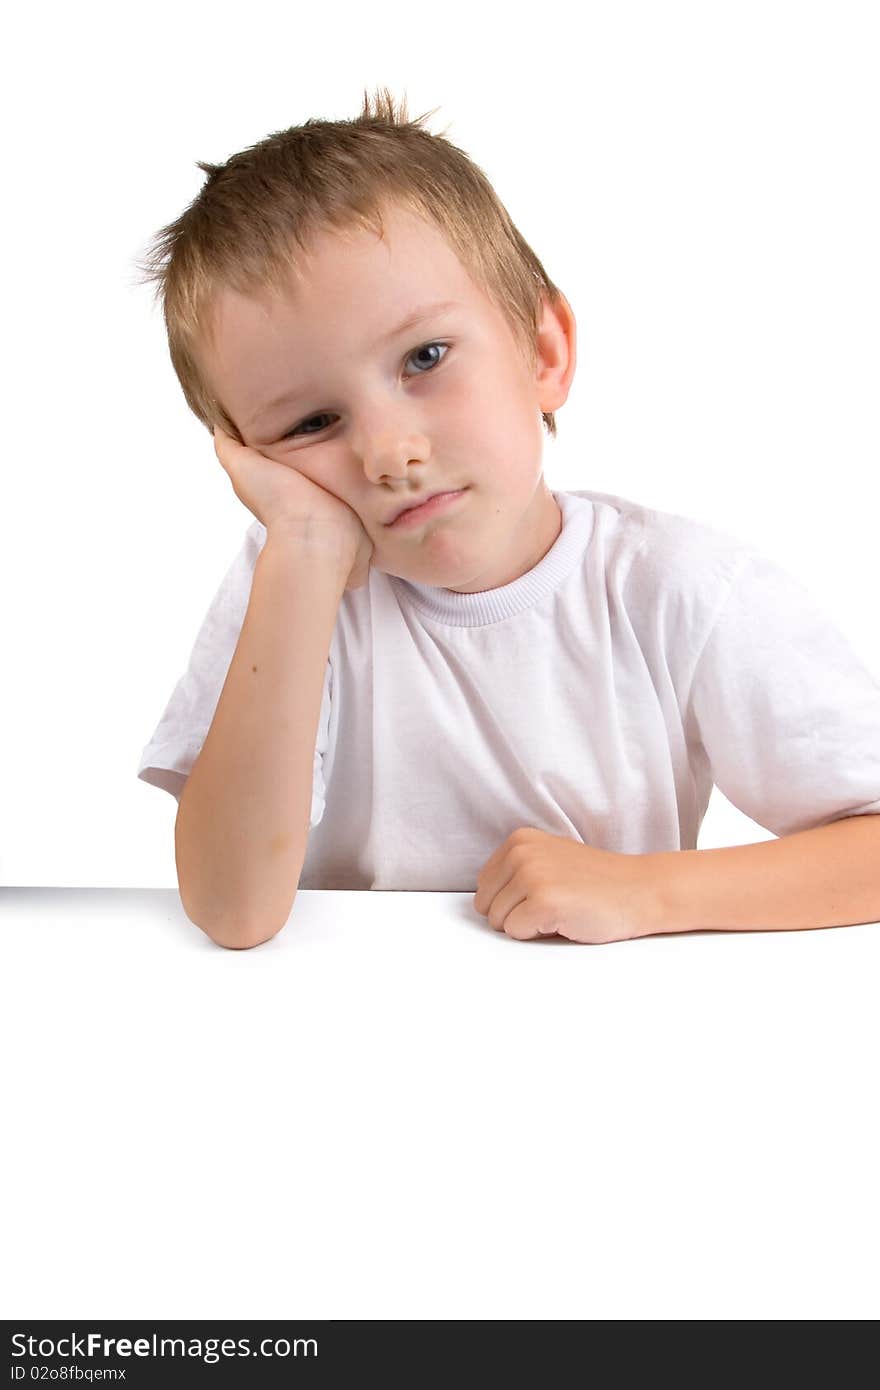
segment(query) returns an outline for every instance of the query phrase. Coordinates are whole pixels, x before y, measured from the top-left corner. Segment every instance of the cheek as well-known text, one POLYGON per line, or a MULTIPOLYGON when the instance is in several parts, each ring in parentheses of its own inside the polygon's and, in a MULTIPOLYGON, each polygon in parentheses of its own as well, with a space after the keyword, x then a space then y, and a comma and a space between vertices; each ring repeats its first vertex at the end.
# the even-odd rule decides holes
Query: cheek
POLYGON ((482 373, 466 382, 459 382, 443 407, 446 420, 454 426, 456 422, 473 437, 479 437, 483 446, 499 457, 508 456, 512 448, 521 453, 524 434, 528 436, 531 447, 532 403, 521 373, 513 370, 511 364, 502 361, 492 373, 482 373))
POLYGON ((340 482, 345 476, 345 465, 341 451, 335 451, 329 442, 319 449, 295 451, 280 460, 313 483, 336 496, 341 496, 340 482))
POLYGON ((442 378, 438 377, 430 383, 430 391, 426 380, 424 397, 425 425, 437 430, 454 429, 456 423, 473 428, 484 427, 487 420, 491 421, 495 403, 501 392, 497 376, 490 376, 484 371, 458 361, 442 378))

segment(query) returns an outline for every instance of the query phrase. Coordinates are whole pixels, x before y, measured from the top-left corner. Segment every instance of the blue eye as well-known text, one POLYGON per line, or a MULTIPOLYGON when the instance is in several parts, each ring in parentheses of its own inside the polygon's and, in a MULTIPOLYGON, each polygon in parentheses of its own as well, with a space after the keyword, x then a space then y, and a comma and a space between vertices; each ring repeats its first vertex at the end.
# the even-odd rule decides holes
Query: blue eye
MULTIPOLYGON (((320 432, 328 426, 322 425, 316 430, 304 430, 304 427, 315 422, 332 418, 326 413, 321 413, 304 420, 283 435, 281 439, 287 439, 297 436, 302 437, 303 431, 306 437, 320 432)), ((449 343, 435 342, 430 342, 415 349, 409 354, 407 358, 414 358, 433 349, 444 348, 444 358, 450 347, 449 343)), ((427 371, 420 371, 415 374, 423 375, 434 369, 444 359, 442 357, 427 364, 427 371)))
MULTIPOLYGON (((415 357, 419 354, 430 351, 435 348, 448 348, 448 344, 438 343, 428 343, 414 350, 409 357, 415 357)), ((438 364, 436 361, 428 364, 431 369, 438 364)), ((441 357, 439 360, 443 360, 441 357)))

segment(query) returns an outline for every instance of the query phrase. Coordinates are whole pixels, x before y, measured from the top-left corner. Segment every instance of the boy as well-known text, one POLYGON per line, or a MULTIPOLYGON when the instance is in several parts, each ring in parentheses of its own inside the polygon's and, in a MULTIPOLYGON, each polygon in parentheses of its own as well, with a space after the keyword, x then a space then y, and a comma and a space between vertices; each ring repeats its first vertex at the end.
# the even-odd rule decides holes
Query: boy
POLYGON ((589 943, 678 930, 803 928, 880 920, 880 687, 800 585, 755 551, 715 529, 599 492, 551 492, 542 478, 542 426, 552 433, 575 370, 575 317, 481 173, 456 146, 410 122, 385 90, 352 122, 305 122, 215 166, 191 208, 160 234, 151 274, 161 283, 171 356, 189 405, 213 433, 217 456, 255 521, 208 612, 184 674, 142 756, 138 775, 179 798, 174 842, 181 899, 187 915, 220 945, 245 948, 270 938, 288 919, 298 887, 469 891, 491 926, 520 939, 553 933, 589 943), (695 842, 714 782, 778 840, 699 852, 695 842))

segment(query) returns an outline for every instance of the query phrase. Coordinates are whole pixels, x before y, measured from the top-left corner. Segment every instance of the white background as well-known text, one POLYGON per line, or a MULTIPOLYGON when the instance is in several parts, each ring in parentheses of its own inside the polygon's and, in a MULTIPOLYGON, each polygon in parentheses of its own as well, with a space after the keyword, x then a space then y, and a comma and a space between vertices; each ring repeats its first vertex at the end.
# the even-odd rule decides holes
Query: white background
MULTIPOLYGON (((366 88, 385 84, 476 160, 577 314, 578 373, 545 458, 550 487, 607 491, 718 526, 761 548, 809 587, 876 675, 880 670, 876 593, 880 272, 878 9, 871 3, 612 3, 538 9, 501 3, 306 6, 153 2, 146 10, 49 4, 8 22, 4 112, 4 446, 0 546, 5 622, 0 793, 0 885, 174 889, 173 798, 136 780, 137 760, 184 666, 203 615, 250 522, 178 388, 151 290, 135 285, 134 257, 200 190, 196 159, 215 161, 307 116, 354 117, 366 88)), ((152 895, 165 935, 144 928, 142 896, 71 897, 69 925, 9 891, 0 896, 18 955, 6 1010, 17 1128, 3 1171, 16 1208, 9 1313, 43 1316, 597 1316, 876 1316, 877 1130, 868 1096, 876 1086, 877 1028, 857 981, 876 958, 876 930, 685 937, 561 951, 465 932, 455 962, 482 982, 458 995, 433 903, 328 894, 323 938, 319 895, 304 895, 313 917, 256 953, 217 953, 181 917, 173 893, 152 895), (357 956, 360 978, 337 993, 332 923, 350 932, 356 905, 367 941, 377 921, 415 920, 430 942, 431 970, 398 979, 394 932, 357 956), (305 1067, 310 998, 332 1010, 332 1047, 319 1037, 305 1067), (368 1077, 381 1097, 347 1137, 343 1122, 368 1077), (519 980, 515 1009, 501 997, 500 953, 519 980), (346 1145, 321 1162, 314 1128, 346 1145), (422 1203, 432 1210, 424 1244, 411 1235, 422 1203), (597 991, 606 971, 620 971, 609 1005, 597 991), (356 1202, 345 1182, 368 1176, 356 1202)), ((770 838, 714 793, 700 847, 770 838)))
MULTIPOLYGON (((138 760, 183 669, 206 609, 253 518, 234 495, 206 430, 189 411, 170 364, 160 312, 133 269, 149 238, 195 198, 205 178, 195 160, 215 161, 313 114, 337 119, 358 113, 362 88, 382 83, 407 96, 412 116, 440 107, 431 120, 484 168, 523 234, 571 302, 578 322, 578 370, 554 440, 546 440, 546 475, 551 488, 596 488, 718 525, 756 545, 806 583, 880 674, 874 559, 880 483, 880 420, 877 409, 880 297, 876 6, 851 4, 612 4, 542 12, 506 6, 384 4, 369 19, 353 4, 328 27, 325 10, 257 4, 152 4, 148 15, 94 4, 18 18, 6 125, 22 132, 6 149, 6 390, 2 556, 8 665, 0 696, 5 739, 0 802, 0 884, 174 887, 173 798, 136 780, 138 760)), ((732 811, 728 821, 706 823, 703 846, 768 836, 732 811)))

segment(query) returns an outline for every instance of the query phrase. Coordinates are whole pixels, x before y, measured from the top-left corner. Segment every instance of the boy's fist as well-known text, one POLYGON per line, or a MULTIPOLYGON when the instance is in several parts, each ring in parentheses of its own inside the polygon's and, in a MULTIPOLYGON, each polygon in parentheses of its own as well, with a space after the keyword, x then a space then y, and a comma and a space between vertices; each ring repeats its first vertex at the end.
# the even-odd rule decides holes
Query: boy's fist
POLYGON ((520 827, 489 858, 478 875, 474 909, 487 918, 493 928, 519 940, 554 934, 581 943, 600 944, 663 932, 654 866, 657 856, 627 854, 605 851, 531 827, 520 827))

